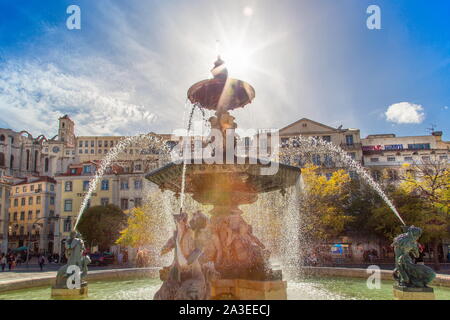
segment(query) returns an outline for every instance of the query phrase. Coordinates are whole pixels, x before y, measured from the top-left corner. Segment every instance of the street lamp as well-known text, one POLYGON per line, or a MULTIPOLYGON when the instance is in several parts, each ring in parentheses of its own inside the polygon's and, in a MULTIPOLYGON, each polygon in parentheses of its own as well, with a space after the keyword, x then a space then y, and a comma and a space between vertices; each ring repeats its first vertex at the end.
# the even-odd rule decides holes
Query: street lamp
POLYGON ((50 217, 42 217, 38 218, 32 223, 30 232, 29 233, 29 240, 27 252, 26 263, 27 269, 29 265, 29 254, 32 241, 31 238, 32 234, 32 230, 33 230, 35 225, 39 226, 43 226, 43 224, 39 223, 38 222, 38 221, 48 219, 49 221, 54 220, 58 220, 59 218, 59 216, 54 217, 52 216, 50 217))

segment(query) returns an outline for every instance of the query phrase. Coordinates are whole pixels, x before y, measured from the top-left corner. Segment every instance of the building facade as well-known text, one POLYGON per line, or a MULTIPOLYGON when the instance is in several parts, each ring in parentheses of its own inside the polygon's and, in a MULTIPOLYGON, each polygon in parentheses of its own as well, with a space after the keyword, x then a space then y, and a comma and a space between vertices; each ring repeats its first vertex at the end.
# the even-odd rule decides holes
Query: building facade
POLYGON ((40 177, 36 178, 29 178, 22 182, 14 184, 11 188, 10 197, 9 218, 8 216, 9 225, 8 248, 12 249, 25 246, 30 247, 32 252, 53 252, 54 234, 55 205, 56 199, 56 181, 49 177, 40 177))
POLYGON ((0 175, 0 242, 1 240, 0 252, 4 253, 7 252, 8 246, 9 215, 10 194, 13 181, 12 181, 11 177, 0 175))
MULTIPOLYGON (((99 167, 100 163, 96 161, 90 161, 79 164, 69 165, 67 172, 54 177, 57 183, 56 214, 59 218, 59 223, 56 227, 55 232, 58 236, 59 240, 54 252, 61 252, 64 242, 69 236, 76 222, 84 199, 89 190, 91 180, 95 175, 99 167)), ((99 180, 96 188, 92 193, 91 197, 85 209, 94 206, 113 204, 125 211, 142 205, 144 196, 144 172, 141 168, 135 172, 125 172, 125 168, 117 164, 114 164, 106 170, 105 175, 99 180)))
MULTIPOLYGON (((311 137, 324 140, 342 148, 351 158, 359 163, 362 163, 363 158, 362 154, 360 133, 360 129, 350 129, 334 128, 314 121, 309 119, 303 118, 279 130, 279 132, 281 143, 281 148, 284 147, 290 138, 298 136, 311 137)), ((341 169, 344 168, 343 164, 335 161, 331 155, 312 152, 308 159, 298 159, 300 168, 306 162, 310 162, 318 166, 323 174, 328 175, 337 169, 341 169)), ((350 172, 350 175, 354 175, 354 172, 350 172)))
POLYGON ((398 137, 394 134, 382 134, 370 135, 362 141, 363 160, 366 167, 370 169, 373 177, 377 181, 385 181, 395 183, 399 182, 400 178, 405 172, 404 164, 426 165, 431 162, 449 163, 450 155, 450 143, 442 140, 442 132, 434 132, 430 135, 422 136, 412 136, 398 137))

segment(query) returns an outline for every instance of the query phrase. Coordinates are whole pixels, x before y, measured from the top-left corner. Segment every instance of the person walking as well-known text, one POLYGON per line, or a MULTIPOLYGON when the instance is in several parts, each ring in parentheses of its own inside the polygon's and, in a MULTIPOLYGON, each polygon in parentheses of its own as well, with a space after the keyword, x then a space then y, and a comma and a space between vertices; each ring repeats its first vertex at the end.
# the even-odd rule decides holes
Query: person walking
POLYGON ((38 259, 39 266, 41 271, 43 271, 43 267, 45 263, 45 259, 44 255, 40 255, 38 259))
POLYGON ((7 263, 7 259, 5 255, 6 254, 2 254, 0 261, 0 264, 2 268, 2 272, 6 271, 5 270, 6 265, 7 263))

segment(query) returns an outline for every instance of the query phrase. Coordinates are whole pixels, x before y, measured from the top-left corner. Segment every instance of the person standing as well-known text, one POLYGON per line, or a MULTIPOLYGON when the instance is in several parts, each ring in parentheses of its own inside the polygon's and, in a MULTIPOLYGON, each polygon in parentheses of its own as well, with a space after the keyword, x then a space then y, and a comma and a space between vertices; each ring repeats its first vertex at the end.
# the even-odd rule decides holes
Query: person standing
POLYGON ((41 271, 43 271, 43 267, 45 263, 45 259, 44 255, 40 255, 38 259, 39 266, 41 271))
POLYGON ((7 263, 7 259, 5 255, 6 254, 2 254, 0 261, 0 264, 2 268, 2 272, 6 271, 5 270, 6 265, 7 263))

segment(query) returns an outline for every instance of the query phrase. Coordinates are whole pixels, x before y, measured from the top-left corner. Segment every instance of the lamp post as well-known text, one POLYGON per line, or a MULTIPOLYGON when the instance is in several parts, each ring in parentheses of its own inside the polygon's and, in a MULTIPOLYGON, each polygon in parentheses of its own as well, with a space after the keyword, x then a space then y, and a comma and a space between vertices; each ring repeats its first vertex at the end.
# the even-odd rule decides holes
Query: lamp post
POLYGON ((29 233, 29 240, 27 252, 26 263, 27 269, 29 266, 29 253, 32 241, 31 236, 32 236, 32 232, 31 232, 35 225, 42 226, 44 225, 39 223, 38 222, 38 221, 48 219, 49 221, 52 220, 58 220, 59 218, 59 216, 55 216, 57 217, 42 217, 38 218, 32 223, 30 232, 29 233))

